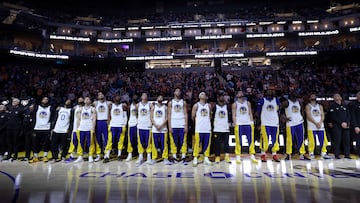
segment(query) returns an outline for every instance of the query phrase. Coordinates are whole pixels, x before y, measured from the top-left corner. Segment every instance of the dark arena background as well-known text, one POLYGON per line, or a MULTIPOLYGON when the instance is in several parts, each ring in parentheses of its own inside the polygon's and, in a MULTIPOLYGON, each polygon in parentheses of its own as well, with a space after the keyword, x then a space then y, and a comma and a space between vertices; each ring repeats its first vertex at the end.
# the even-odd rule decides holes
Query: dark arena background
MULTIPOLYGON (((209 0, 167 1, 163 0, 131 1, 110 0, 94 1, 87 0, 25 1, 7 0, 0 3, 0 202, 7 202, 222 202, 335 202, 360 202, 360 2, 355 0, 209 0), (176 145, 173 153, 170 136, 165 139, 164 146, 155 145, 155 133, 150 133, 150 143, 142 160, 136 145, 130 158, 130 122, 123 125, 119 141, 109 127, 98 141, 98 126, 91 128, 90 146, 84 146, 84 157, 79 155, 80 141, 71 154, 70 148, 76 142, 69 125, 78 132, 84 118, 73 110, 65 131, 59 134, 57 114, 68 99, 70 109, 76 109, 79 97, 90 97, 90 109, 97 107, 102 100, 108 101, 108 108, 115 108, 115 100, 119 95, 125 117, 131 117, 131 103, 138 103, 140 109, 142 93, 147 93, 148 100, 156 109, 159 94, 165 103, 172 101, 176 87, 180 89, 181 97, 186 103, 184 111, 187 122, 185 137, 185 150, 176 145), (206 95, 206 101, 213 107, 222 100, 228 111, 229 138, 220 147, 220 158, 215 153, 218 134, 214 133, 217 123, 213 124, 208 148, 202 146, 206 140, 201 140, 199 156, 194 156, 199 147, 196 143, 196 119, 192 118, 193 106, 197 107, 203 91, 206 95), (275 142, 271 138, 269 149, 262 150, 265 134, 262 130, 262 113, 270 109, 261 108, 260 99, 267 103, 268 91, 279 101, 277 110, 279 150, 274 154, 275 142), (240 98, 246 98, 253 115, 253 141, 248 141, 246 134, 237 137, 232 115, 240 98), (307 129, 309 118, 305 110, 311 101, 311 93, 316 95, 316 102, 322 105, 325 137, 329 143, 324 145, 324 137, 311 135, 307 129), (301 104, 303 134, 296 134, 293 142, 286 125, 293 120, 287 114, 286 102, 290 105, 292 96, 301 104), (52 109, 48 127, 39 129, 35 121, 46 119, 47 114, 36 113, 49 105, 52 109), (315 137, 315 151, 311 154, 309 137, 315 137), (249 155, 252 143, 256 154, 249 155), (48 104, 43 106, 44 97, 48 97, 48 104), (92 145, 96 148, 96 153, 91 155, 92 145), (236 152, 241 140, 240 155, 236 152), (229 145, 229 153, 225 152, 225 145, 229 145), (105 99, 100 99, 99 92, 103 93, 105 99), (242 91, 244 97, 239 96, 238 91, 242 91), (52 155, 58 150, 59 157, 52 155)), ((104 123, 111 125, 110 109, 104 123)), ((144 112, 139 111, 138 129, 142 121, 140 119, 144 112)))

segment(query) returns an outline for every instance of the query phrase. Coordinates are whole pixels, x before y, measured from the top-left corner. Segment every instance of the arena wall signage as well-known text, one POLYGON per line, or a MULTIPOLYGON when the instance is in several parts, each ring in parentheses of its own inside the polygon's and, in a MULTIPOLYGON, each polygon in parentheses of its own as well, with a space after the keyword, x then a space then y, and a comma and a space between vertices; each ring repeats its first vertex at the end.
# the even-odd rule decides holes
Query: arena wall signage
POLYGON ((55 59, 65 59, 65 60, 69 59, 69 56, 65 55, 48 54, 37 53, 29 51, 22 51, 14 50, 10 50, 9 52, 10 54, 24 56, 38 58, 55 59))
POLYGON ((280 37, 284 37, 285 35, 285 33, 264 33, 260 34, 246 34, 246 38, 271 38, 280 37))
POLYGON ((326 31, 310 32, 300 32, 299 31, 298 36, 321 36, 334 35, 339 34, 339 30, 335 30, 331 31, 326 31))
POLYGON ((181 41, 182 39, 182 37, 162 37, 158 38, 146 38, 146 41, 149 42, 165 41, 181 41))
POLYGON ((136 61, 147 60, 166 59, 173 59, 173 56, 138 56, 136 57, 126 57, 126 60, 129 61, 136 61))
POLYGON ((355 32, 360 31, 360 27, 353 27, 348 30, 351 32, 355 32))
POLYGON ((319 53, 316 51, 299 51, 297 52, 268 52, 267 51, 266 56, 299 56, 312 55, 316 55, 319 53))
POLYGON ((90 38, 88 37, 78 37, 66 36, 50 35, 50 39, 62 40, 75 41, 79 41, 90 42, 90 38))
POLYGON ((232 35, 213 35, 215 36, 209 35, 211 36, 195 36, 195 40, 200 40, 215 39, 231 39, 232 37, 232 35))
POLYGON ((195 55, 195 58, 223 58, 238 57, 244 57, 244 54, 242 53, 238 53, 236 54, 201 54, 195 55))
POLYGON ((102 43, 129 43, 133 42, 133 39, 131 38, 127 39, 108 39, 110 40, 106 39, 97 39, 97 42, 102 43))

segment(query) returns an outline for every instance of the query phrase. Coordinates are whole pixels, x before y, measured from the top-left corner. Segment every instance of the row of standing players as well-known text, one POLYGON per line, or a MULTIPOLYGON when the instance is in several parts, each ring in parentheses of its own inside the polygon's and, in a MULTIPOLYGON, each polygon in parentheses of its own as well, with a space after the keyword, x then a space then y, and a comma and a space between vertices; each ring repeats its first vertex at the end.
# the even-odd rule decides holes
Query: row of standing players
MULTIPOLYGON (((66 161, 83 162, 83 156, 87 151, 89 162, 98 161, 103 157, 103 163, 110 162, 110 153, 115 150, 120 161, 124 145, 124 140, 128 140, 126 161, 132 160, 134 151, 140 155, 135 163, 142 164, 144 160, 143 153, 147 154, 146 163, 153 164, 156 160, 163 159, 165 164, 170 164, 168 152, 170 152, 172 160, 185 160, 187 149, 188 118, 187 113, 187 104, 181 97, 181 91, 178 87, 174 93, 174 98, 165 105, 162 96, 158 96, 156 102, 152 103, 148 101, 147 94, 143 92, 140 103, 133 102, 129 107, 120 101, 120 96, 115 97, 113 102, 106 101, 104 95, 100 92, 96 101, 92 103, 90 97, 78 98, 78 104, 72 109, 70 100, 66 101, 64 106, 54 110, 48 103, 48 98, 44 97, 40 105, 24 110, 19 107, 19 99, 13 99, 12 104, 6 112, 4 105, 0 108, 2 120, 6 120, 6 131, 1 130, 3 139, 0 155, 5 155, 5 159, 17 160, 17 150, 16 139, 19 129, 20 115, 25 115, 29 122, 25 132, 30 132, 26 138, 26 146, 32 146, 33 156, 29 163, 38 162, 42 143, 44 152, 43 161, 48 162, 48 152, 51 148, 53 161, 57 162, 65 159, 69 153, 71 155, 66 161), (59 158, 59 149, 62 145, 62 152, 59 158), (178 150, 182 156, 177 158, 178 150), (170 143, 170 150, 168 148, 168 138, 170 143), (126 111, 130 111, 129 118, 126 111)), ((256 111, 253 116, 251 104, 244 96, 242 90, 237 93, 235 102, 231 106, 231 118, 223 95, 219 95, 217 105, 209 105, 206 94, 202 91, 199 95, 199 101, 192 106, 191 117, 195 124, 193 148, 193 166, 197 165, 200 152, 204 155, 204 164, 213 164, 209 159, 211 139, 214 138, 215 160, 216 164, 220 162, 221 146, 225 152, 225 162, 230 162, 230 151, 228 143, 229 135, 229 119, 234 123, 236 164, 241 162, 242 135, 246 135, 251 162, 258 163, 255 157, 254 134, 254 115, 259 116, 261 122, 260 127, 260 139, 261 161, 266 161, 266 152, 271 150, 273 161, 279 161, 277 154, 279 147, 278 137, 280 117, 279 113, 281 108, 285 109, 286 133, 286 160, 290 160, 294 144, 300 154, 300 159, 314 159, 314 150, 318 139, 320 143, 321 158, 326 159, 331 158, 326 154, 327 138, 324 123, 325 117, 323 107, 316 102, 316 94, 311 94, 310 101, 305 108, 305 115, 302 114, 302 107, 295 94, 290 94, 288 99, 281 103, 274 95, 273 90, 267 90, 263 98, 256 103, 256 111), (309 156, 305 156, 304 135, 304 116, 305 116, 308 136, 308 148, 309 156)), ((340 158, 340 145, 343 144, 345 158, 350 158, 350 131, 352 128, 359 137, 360 94, 357 93, 358 101, 351 105, 351 110, 343 103, 340 94, 334 94, 334 101, 329 110, 330 121, 330 127, 334 136, 334 148, 335 158, 340 158)), ((25 160, 30 159, 30 150, 26 150, 25 160)))

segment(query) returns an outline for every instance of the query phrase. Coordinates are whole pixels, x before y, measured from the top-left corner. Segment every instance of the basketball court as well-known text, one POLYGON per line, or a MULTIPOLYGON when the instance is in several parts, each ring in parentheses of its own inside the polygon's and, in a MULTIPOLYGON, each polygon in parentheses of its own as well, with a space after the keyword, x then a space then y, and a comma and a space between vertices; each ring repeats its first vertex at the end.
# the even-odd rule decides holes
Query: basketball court
POLYGON ((130 162, 119 161, 115 160, 105 164, 101 162, 93 163, 84 162, 80 163, 45 163, 41 162, 30 164, 21 161, 0 163, 0 196, 1 202, 328 202, 360 202, 360 161, 355 156, 353 160, 320 160, 318 156, 316 160, 308 161, 296 160, 276 162, 271 161, 268 154, 269 160, 265 163, 254 164, 244 155, 241 164, 235 164, 235 157, 231 157, 232 163, 219 162, 221 164, 206 165, 199 163, 197 167, 192 167, 192 162, 169 165, 159 162, 152 165, 143 164, 137 165, 134 160, 130 162))

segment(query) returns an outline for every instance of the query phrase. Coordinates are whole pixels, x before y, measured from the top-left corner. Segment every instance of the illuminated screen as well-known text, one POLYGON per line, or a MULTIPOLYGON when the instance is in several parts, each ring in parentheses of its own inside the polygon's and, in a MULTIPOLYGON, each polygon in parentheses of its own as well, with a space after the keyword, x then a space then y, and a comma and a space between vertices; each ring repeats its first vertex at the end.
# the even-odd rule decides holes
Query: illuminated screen
POLYGON ((121 48, 125 50, 128 50, 129 49, 129 45, 121 45, 121 48))

